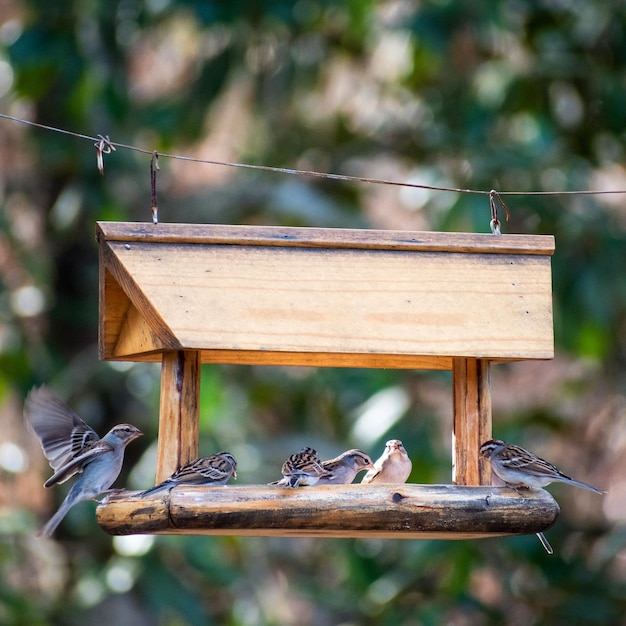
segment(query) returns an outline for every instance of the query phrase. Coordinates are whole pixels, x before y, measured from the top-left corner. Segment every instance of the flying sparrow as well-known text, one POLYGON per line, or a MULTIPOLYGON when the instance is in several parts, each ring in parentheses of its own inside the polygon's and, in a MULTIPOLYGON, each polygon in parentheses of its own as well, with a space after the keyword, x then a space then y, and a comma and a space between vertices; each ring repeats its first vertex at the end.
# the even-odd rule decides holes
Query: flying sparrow
POLYGON ((331 472, 326 470, 322 467, 320 458, 315 450, 309 447, 304 447, 299 452, 292 455, 286 460, 282 467, 281 471, 283 478, 276 482, 269 484, 274 484, 291 488, 296 488, 300 486, 311 486, 316 484, 320 478, 331 476, 331 472))
POLYGON ((374 468, 368 471, 363 478, 362 484, 380 483, 405 483, 409 476, 412 468, 412 463, 401 441, 394 439, 386 442, 385 449, 382 455, 374 464, 374 468))
POLYGON ((490 461, 493 472, 508 486, 516 490, 523 488, 530 489, 543 487, 553 482, 561 482, 602 494, 605 492, 589 484, 575 480, 564 474, 549 462, 516 445, 508 444, 501 440, 488 440, 480 446, 480 455, 490 461))
POLYGON ((352 483, 357 474, 362 471, 374 468, 371 458, 359 449, 352 449, 343 453, 334 459, 324 461, 320 464, 324 470, 330 473, 330 475, 320 477, 316 484, 318 485, 339 484, 348 484, 352 483))
POLYGON ((142 497, 170 489, 178 485, 196 485, 213 486, 224 485, 232 477, 236 478, 236 460, 229 452, 221 452, 206 457, 202 457, 183 466, 176 471, 167 479, 155 487, 142 492, 137 496, 142 497))
POLYGON ((125 447, 133 440, 142 435, 141 431, 131 424, 117 424, 102 439, 75 413, 47 388, 42 386, 31 391, 25 401, 24 416, 39 439, 44 453, 55 473, 43 484, 47 488, 64 482, 76 474, 80 474, 58 510, 46 524, 39 534, 49 538, 72 506, 82 501, 93 499, 99 494, 107 492, 120 473, 123 462, 125 447))

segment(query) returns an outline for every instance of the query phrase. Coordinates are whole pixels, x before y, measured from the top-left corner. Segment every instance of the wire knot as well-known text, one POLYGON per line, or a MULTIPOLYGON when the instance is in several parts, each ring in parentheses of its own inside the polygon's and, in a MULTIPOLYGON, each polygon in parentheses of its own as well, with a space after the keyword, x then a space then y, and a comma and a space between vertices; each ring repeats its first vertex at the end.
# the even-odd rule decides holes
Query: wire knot
POLYGON ((498 217, 498 204, 505 210, 506 216, 506 221, 508 222, 510 218, 510 212, 507 206, 502 199, 501 195, 496 190, 492 189, 489 193, 489 196, 491 213, 490 228, 493 235, 501 235, 501 223, 498 217))
POLYGON ((153 151, 150 163, 151 192, 151 207, 153 224, 158 224, 158 212, 157 189, 157 173, 160 169, 158 160, 159 156, 157 150, 153 151))
POLYGON ((98 140, 93 144, 96 148, 97 152, 97 166, 100 173, 102 176, 104 173, 104 161, 103 154, 110 154, 111 152, 116 150, 115 146, 112 144, 108 135, 104 136, 100 134, 97 134, 98 140))

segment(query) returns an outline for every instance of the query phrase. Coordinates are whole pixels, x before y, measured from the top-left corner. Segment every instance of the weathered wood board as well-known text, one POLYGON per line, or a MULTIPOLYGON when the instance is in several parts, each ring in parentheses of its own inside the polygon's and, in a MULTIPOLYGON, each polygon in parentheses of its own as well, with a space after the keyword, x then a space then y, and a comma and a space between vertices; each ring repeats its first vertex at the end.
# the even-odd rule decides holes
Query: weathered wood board
POLYGON ((417 232, 204 225, 101 223, 97 226, 101 253, 100 356, 109 360, 160 360, 164 350, 200 350, 202 362, 438 369, 451 369, 453 357, 488 358, 494 360, 545 359, 554 357, 550 257, 555 246, 553 236, 506 236, 417 232))

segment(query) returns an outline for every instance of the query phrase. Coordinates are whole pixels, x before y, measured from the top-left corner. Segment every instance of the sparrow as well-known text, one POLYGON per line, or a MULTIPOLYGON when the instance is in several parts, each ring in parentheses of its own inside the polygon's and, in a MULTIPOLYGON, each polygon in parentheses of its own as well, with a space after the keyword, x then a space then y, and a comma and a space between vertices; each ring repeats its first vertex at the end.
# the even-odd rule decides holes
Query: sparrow
POLYGON ((99 494, 110 491, 110 487, 117 478, 122 468, 125 448, 131 441, 143 434, 139 429, 129 424, 117 424, 102 438, 50 390, 43 386, 32 390, 26 399, 24 409, 24 417, 39 439, 44 453, 55 473, 43 484, 46 488, 65 482, 75 474, 80 474, 57 511, 38 534, 49 538, 70 509, 79 502, 94 499, 99 494))
POLYGON ((356 449, 352 449, 345 452, 333 459, 324 461, 320 464, 324 470, 330 473, 330 475, 320 477, 316 484, 318 485, 339 484, 348 484, 352 483, 357 474, 362 471, 374 468, 371 458, 361 450, 356 449))
POLYGON ((293 488, 297 488, 300 486, 311 486, 316 484, 320 478, 331 476, 331 472, 323 468, 319 457, 316 450, 309 447, 305 447, 297 453, 291 455, 285 462, 282 467, 281 472, 284 475, 282 479, 271 484, 293 488))
POLYGON ((404 483, 408 478, 412 468, 412 463, 401 441, 394 439, 386 442, 384 451, 380 458, 374 463, 374 468, 368 471, 363 478, 362 484, 404 483))
POLYGON ((553 482, 561 482, 601 494, 605 492, 589 484, 575 480, 564 474, 549 462, 516 445, 508 444, 501 440, 490 440, 483 443, 480 448, 480 455, 490 461, 493 472, 508 486, 516 490, 523 488, 528 489, 541 488, 553 482))
POLYGON ((167 479, 158 485, 140 493, 137 497, 142 497, 170 489, 179 485, 196 485, 213 486, 224 485, 232 477, 236 478, 236 461, 232 454, 225 452, 220 452, 206 457, 202 457, 183 466, 177 470, 167 479))

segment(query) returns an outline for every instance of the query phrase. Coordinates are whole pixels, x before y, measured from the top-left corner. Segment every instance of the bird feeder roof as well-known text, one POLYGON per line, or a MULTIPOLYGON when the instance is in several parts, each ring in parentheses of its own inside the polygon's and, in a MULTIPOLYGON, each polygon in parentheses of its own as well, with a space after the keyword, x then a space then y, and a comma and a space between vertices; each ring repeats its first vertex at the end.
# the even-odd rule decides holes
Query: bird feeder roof
POLYGON ((107 360, 160 361, 164 351, 200 350, 202 362, 451 369, 453 357, 489 358, 494 360, 549 359, 554 355, 550 256, 554 253, 554 236, 508 235, 245 226, 98 222, 96 235, 100 245, 100 358, 107 360))

